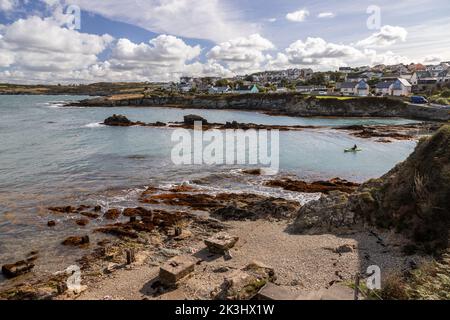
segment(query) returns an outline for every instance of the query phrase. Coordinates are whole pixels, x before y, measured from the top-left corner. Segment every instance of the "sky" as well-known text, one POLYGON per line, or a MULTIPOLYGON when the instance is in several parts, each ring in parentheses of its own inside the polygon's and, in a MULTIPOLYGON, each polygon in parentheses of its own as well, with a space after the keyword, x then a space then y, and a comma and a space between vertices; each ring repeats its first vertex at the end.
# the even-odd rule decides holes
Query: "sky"
POLYGON ((104 81, 177 81, 180 76, 211 76, 228 77, 266 70, 278 70, 290 68, 311 68, 315 71, 335 70, 343 66, 356 66, 382 64, 417 63, 433 64, 450 60, 450 0, 379 0, 361 1, 251 0, 0 0, 0 82, 35 83, 86 83, 104 81))

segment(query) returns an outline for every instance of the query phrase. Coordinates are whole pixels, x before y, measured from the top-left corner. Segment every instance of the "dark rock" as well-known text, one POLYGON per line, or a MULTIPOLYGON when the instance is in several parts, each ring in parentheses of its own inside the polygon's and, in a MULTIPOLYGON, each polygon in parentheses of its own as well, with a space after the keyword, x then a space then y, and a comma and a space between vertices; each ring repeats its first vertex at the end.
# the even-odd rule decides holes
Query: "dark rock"
POLYGON ((104 215, 105 218, 109 220, 114 220, 118 218, 121 214, 120 210, 115 208, 111 209, 109 209, 104 215))
POLYGON ((184 117, 184 124, 187 125, 194 125, 196 121, 197 122, 200 122, 204 125, 208 124, 207 120, 200 116, 196 115, 187 115, 185 116, 184 117))
POLYGON ((100 215, 96 213, 88 212, 80 212, 80 215, 93 219, 96 219, 100 217, 100 215))
POLYGON ((102 207, 98 205, 94 207, 94 212, 100 212, 102 208, 100 208, 102 207))
POLYGON ((7 264, 2 266, 2 272, 5 277, 9 278, 13 278, 18 276, 29 272, 33 269, 35 265, 29 262, 25 261, 20 261, 13 264, 7 264))
POLYGON ((262 174, 262 170, 259 168, 255 169, 246 169, 242 171, 244 173, 250 175, 260 175, 262 174))
POLYGON ((340 246, 333 250, 336 253, 340 254, 353 252, 355 248, 355 246, 354 245, 346 244, 341 246, 340 246))
POLYGON ((85 225, 89 224, 89 220, 85 218, 81 218, 83 219, 79 219, 75 220, 75 223, 80 226, 87 226, 85 225))
POLYGON ((87 236, 75 236, 69 237, 62 242, 63 245, 68 246, 79 246, 87 244, 90 242, 89 236, 85 235, 87 236))
POLYGON ((48 227, 52 227, 56 226, 56 222, 52 220, 51 220, 47 222, 47 225, 48 227))
POLYGON ((48 210, 49 210, 56 213, 72 213, 77 211, 77 209, 75 207, 71 206, 66 206, 62 207, 49 207, 48 210))
POLYGON ((125 208, 122 214, 127 217, 147 216, 150 216, 152 212, 150 210, 140 207, 136 207, 138 208, 125 208))
POLYGON ((286 178, 286 179, 268 181, 265 185, 272 187, 280 187, 286 190, 291 191, 306 193, 327 193, 331 191, 339 191, 343 192, 350 193, 354 192, 359 186, 359 184, 347 181, 339 178, 335 178, 328 181, 319 181, 308 183, 308 182, 286 178))
POLYGON ((110 126, 129 126, 133 125, 133 122, 132 122, 126 117, 122 115, 118 115, 114 114, 114 115, 104 120, 104 124, 110 126))

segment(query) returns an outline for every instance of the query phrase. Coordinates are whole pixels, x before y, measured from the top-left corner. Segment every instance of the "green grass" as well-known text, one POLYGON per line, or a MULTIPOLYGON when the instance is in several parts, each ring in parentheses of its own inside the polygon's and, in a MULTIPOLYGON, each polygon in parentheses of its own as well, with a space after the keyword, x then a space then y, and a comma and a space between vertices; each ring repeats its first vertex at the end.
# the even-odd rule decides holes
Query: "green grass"
POLYGON ((357 99, 358 97, 338 96, 313 96, 317 99, 331 99, 342 100, 346 100, 357 99))

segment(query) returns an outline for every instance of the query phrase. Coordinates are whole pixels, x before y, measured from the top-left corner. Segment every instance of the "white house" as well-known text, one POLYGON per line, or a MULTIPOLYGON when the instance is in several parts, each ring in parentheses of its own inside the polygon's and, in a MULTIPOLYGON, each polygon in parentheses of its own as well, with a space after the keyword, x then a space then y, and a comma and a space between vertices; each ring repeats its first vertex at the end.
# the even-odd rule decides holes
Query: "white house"
POLYGON ((356 95, 359 96, 368 96, 370 93, 370 87, 367 83, 366 81, 362 80, 358 82, 356 86, 356 95))
POLYGON ((427 78, 432 78, 432 76, 430 72, 428 71, 417 71, 415 72, 414 72, 411 78, 411 84, 413 85, 417 85, 419 82, 419 80, 427 78))
POLYGON ((412 89, 412 85, 405 79, 399 78, 393 83, 391 87, 393 97, 394 96, 407 96, 411 95, 412 89))
POLYGON ((391 95, 391 88, 394 82, 392 81, 382 81, 384 82, 379 82, 376 86, 375 91, 377 95, 379 95, 386 96, 391 95))
POLYGON ((340 90, 341 94, 346 95, 355 95, 356 82, 345 82, 340 85, 340 90))
POLYGON ((208 89, 208 93, 211 94, 219 94, 230 93, 231 91, 229 86, 224 86, 222 87, 211 87, 208 89))
POLYGON ((377 95, 390 96, 408 96, 411 94, 412 90, 412 85, 405 79, 399 78, 394 81, 389 81, 379 82, 376 86, 376 87, 375 91, 377 95))
POLYGON ((341 94, 345 95, 362 96, 368 96, 370 92, 370 87, 367 83, 366 81, 362 80, 358 82, 345 82, 340 85, 340 90, 341 94))

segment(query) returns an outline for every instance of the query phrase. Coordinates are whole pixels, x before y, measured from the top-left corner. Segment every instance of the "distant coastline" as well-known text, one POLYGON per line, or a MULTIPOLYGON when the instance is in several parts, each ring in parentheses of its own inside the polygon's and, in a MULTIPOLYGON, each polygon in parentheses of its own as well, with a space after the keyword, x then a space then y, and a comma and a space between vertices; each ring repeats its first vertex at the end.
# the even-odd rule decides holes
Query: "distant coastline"
POLYGON ((384 97, 363 97, 342 99, 341 97, 319 97, 309 96, 297 93, 266 93, 237 95, 230 94, 214 95, 124 95, 95 98, 69 104, 69 106, 98 107, 122 107, 127 106, 156 107, 171 107, 201 109, 256 111, 263 112, 273 115, 278 115, 302 117, 397 117, 416 120, 435 121, 445 122, 450 120, 449 108, 410 104, 401 99, 384 97))

